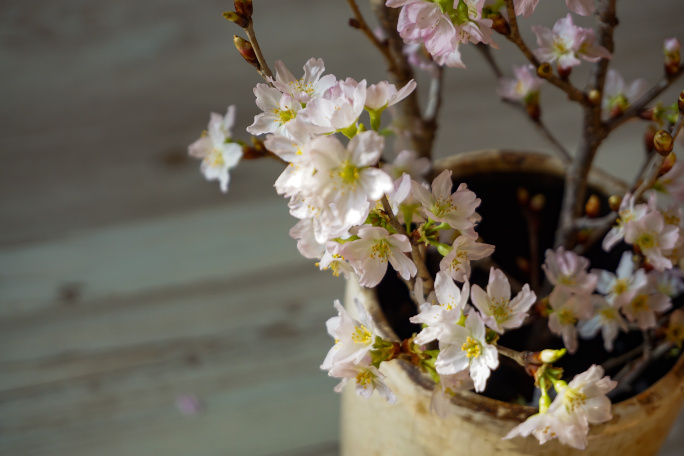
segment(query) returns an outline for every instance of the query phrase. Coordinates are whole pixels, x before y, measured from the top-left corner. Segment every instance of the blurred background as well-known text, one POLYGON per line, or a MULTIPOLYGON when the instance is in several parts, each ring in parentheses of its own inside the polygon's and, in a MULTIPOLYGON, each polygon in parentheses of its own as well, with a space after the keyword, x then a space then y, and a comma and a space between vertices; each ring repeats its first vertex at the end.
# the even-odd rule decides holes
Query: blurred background
MULTIPOLYGON (((234 137, 248 139, 244 129, 258 112, 252 91, 260 77, 234 50, 232 36, 243 32, 220 15, 233 4, 225 0, 4 0, 0 5, 0 372, 0 455, 337 455, 339 399, 332 389, 336 383, 317 368, 332 344, 323 322, 334 314, 333 299, 342 298, 344 283, 300 256, 287 230, 296 223, 272 186, 283 167, 274 161, 243 162, 232 174, 229 194, 220 194, 217 182, 206 183, 199 171, 199 163, 187 157, 187 147, 206 126, 211 111, 224 113, 228 104, 238 105, 234 137)), ((359 32, 346 25, 351 13, 343 0, 255 0, 255 29, 267 60, 282 59, 297 77, 309 57, 323 57, 327 73, 375 82, 386 78, 385 63, 359 32)), ((473 48, 462 50, 468 70, 448 70, 436 157, 475 149, 496 148, 550 150, 522 115, 497 100, 494 78, 473 48)), ((675 35, 684 40, 682 0, 654 2, 620 1, 614 65, 628 81, 640 76, 653 84, 662 74, 662 41, 675 35)), ((645 124, 629 123, 607 141, 598 158, 599 167, 631 180, 642 160, 645 124)), ((570 151, 577 145, 580 111, 550 86, 542 90, 542 117, 570 151)), ((520 20, 528 43, 535 48, 529 24, 551 25, 567 11, 563 1, 542 2, 533 20, 520 20)), ((500 36, 501 51, 493 51, 506 71, 523 61, 500 36)), ((668 445, 672 452, 684 445, 681 419, 668 445)), ((672 104, 684 85, 681 80, 660 98, 672 104)), ((586 72, 574 71, 573 81, 582 88, 586 72)), ((593 18, 576 18, 578 23, 591 25, 593 18)))

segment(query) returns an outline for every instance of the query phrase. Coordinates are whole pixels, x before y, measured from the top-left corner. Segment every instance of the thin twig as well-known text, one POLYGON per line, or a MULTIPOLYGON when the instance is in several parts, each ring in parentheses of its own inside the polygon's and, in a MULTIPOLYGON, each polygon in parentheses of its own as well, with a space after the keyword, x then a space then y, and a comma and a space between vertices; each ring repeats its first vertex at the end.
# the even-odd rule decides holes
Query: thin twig
POLYGON ((359 28, 379 51, 383 54, 389 66, 389 71, 391 72, 395 71, 396 63, 394 57, 390 51, 388 45, 380 41, 370 28, 364 18, 355 0, 348 0, 348 3, 353 12, 359 28))
POLYGON ((635 117, 653 100, 664 91, 684 73, 684 63, 680 64, 678 71, 674 75, 670 76, 665 75, 643 95, 629 106, 621 115, 607 122, 606 127, 610 132, 628 120, 635 117))
POLYGON ((595 218, 582 217, 575 220, 575 225, 576 229, 580 230, 585 229, 590 229, 601 228, 607 225, 612 225, 615 221, 619 215, 616 211, 611 211, 610 213, 604 216, 595 218))
POLYGON ((270 83, 272 77, 272 73, 262 53, 255 34, 253 26, 253 21, 250 17, 248 24, 244 29, 245 32, 257 58, 258 62, 260 66, 257 70, 262 77, 268 82, 270 83))
POLYGON ((439 112, 442 102, 443 77, 444 71, 442 67, 438 66, 436 68, 437 74, 431 79, 428 97, 428 101, 423 118, 429 122, 435 122, 439 112))
MULTIPOLYGON (((531 121, 536 129, 549 143, 564 162, 569 163, 571 160, 571 156, 561 143, 557 140, 546 126, 540 119, 536 120, 529 116, 523 104, 514 101, 501 98, 501 101, 514 107, 524 113, 525 117, 531 121)), ((497 78, 498 79, 504 76, 498 64, 491 53, 489 46, 479 43, 475 46, 480 52, 497 78)))
POLYGON ((645 348, 641 357, 629 363, 620 371, 614 376, 614 380, 618 381, 618 385, 614 390, 609 393, 609 397, 614 397, 621 393, 631 391, 633 387, 634 382, 653 361, 658 359, 664 355, 672 348, 673 344, 669 341, 665 341, 651 351, 645 348))
MULTIPOLYGON (((509 19, 510 34, 506 36, 508 40, 515 44, 535 68, 539 68, 540 62, 526 44, 520 34, 515 13, 515 8, 512 0, 505 0, 506 7, 509 19)), ((568 81, 562 79, 554 74, 550 74, 545 78, 548 82, 562 90, 566 93, 569 99, 577 102, 585 106, 589 105, 587 98, 583 92, 568 81)))
POLYGON ((523 353, 497 344, 496 347, 498 353, 515 361, 520 365, 524 367, 527 364, 523 358, 523 353))

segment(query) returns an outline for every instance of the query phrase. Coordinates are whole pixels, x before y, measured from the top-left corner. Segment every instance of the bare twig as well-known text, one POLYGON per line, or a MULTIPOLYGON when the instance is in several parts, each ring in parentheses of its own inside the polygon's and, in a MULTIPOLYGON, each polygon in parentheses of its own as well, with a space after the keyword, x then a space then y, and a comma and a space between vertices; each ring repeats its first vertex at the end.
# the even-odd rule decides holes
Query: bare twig
POLYGON ((364 18, 355 0, 348 0, 348 3, 353 12, 359 28, 379 51, 383 54, 389 66, 389 71, 394 73, 396 64, 394 57, 390 51, 388 45, 380 41, 370 28, 364 18))
POLYGON ((436 68, 437 74, 431 80, 428 96, 428 103, 425 110, 424 119, 429 122, 435 122, 441 106, 442 100, 443 78, 444 71, 442 67, 438 66, 436 68))
MULTIPOLYGON (((540 119, 536 120, 529 116, 523 104, 514 101, 501 98, 501 101, 514 107, 524 113, 525 117, 531 121, 538 132, 547 140, 554 150, 564 162, 569 163, 571 160, 571 156, 561 143, 557 140, 546 126, 540 119)), ((489 65, 497 79, 503 77, 503 74, 498 64, 492 55, 489 46, 479 43, 476 47, 489 65)))
POLYGON ((576 219, 575 224, 576 229, 592 229, 605 227, 607 225, 612 225, 615 221, 619 215, 616 211, 612 211, 606 215, 601 217, 593 218, 584 217, 576 219))
POLYGON ((256 69, 259 73, 269 84, 272 77, 272 73, 262 53, 255 34, 253 26, 253 21, 250 17, 247 27, 243 28, 253 49, 257 58, 260 68, 256 69))
POLYGON ((660 358, 664 355, 672 348, 673 344, 669 341, 665 341, 652 350, 645 346, 642 356, 629 363, 620 371, 615 375, 614 380, 618 381, 618 385, 614 390, 609 393, 609 397, 614 397, 619 394, 624 392, 628 392, 632 390, 634 382, 650 364, 651 362, 660 358))

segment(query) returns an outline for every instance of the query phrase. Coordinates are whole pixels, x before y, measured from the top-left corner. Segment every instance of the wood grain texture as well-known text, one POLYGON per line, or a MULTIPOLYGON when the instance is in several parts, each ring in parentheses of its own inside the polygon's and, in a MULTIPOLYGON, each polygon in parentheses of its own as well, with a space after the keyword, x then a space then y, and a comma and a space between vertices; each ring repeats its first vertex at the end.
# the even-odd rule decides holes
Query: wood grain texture
MULTIPOLYGON (((331 390, 335 383, 317 368, 331 343, 323 324, 333 313, 332 300, 342 297, 343 284, 301 257, 286 232, 295 222, 271 186, 282 168, 275 162, 243 163, 234 174, 227 197, 199 176, 198 163, 186 158, 186 147, 203 131, 211 111, 223 112, 228 104, 237 104, 236 136, 245 139, 244 129, 257 113, 251 88, 260 80, 232 49, 232 34, 240 32, 220 15, 232 2, 216 0, 6 0, 0 3, 0 252, 0 455, 199 455, 337 455, 338 398, 331 390), (183 393, 198 396, 205 410, 194 418, 182 415, 174 403, 183 393)), ((337 0, 255 0, 255 27, 267 60, 282 59, 296 75, 308 57, 324 57, 329 73, 376 82, 384 78, 384 64, 360 34, 347 26, 347 3, 337 0)), ((437 157, 472 149, 503 147, 548 150, 524 119, 498 101, 492 87, 494 80, 475 52, 463 49, 469 71, 449 71, 437 157)), ((628 80, 641 75, 652 82, 661 74, 661 39, 680 33, 684 6, 680 0, 643 3, 634 0, 618 2, 622 17, 614 61, 628 80)), ((620 139, 610 140, 600 164, 625 177, 633 173, 641 154, 641 125, 631 124, 620 139)), ((570 150, 576 145, 577 111, 547 88, 542 96, 544 118, 570 150)), ((541 2, 538 21, 549 26, 565 11, 564 2, 541 2)), ((674 455, 683 442, 675 432, 664 454, 674 455)), ((509 46, 500 39, 503 68, 521 61, 503 55, 509 46)), ((572 75, 581 84, 583 71, 572 75)))

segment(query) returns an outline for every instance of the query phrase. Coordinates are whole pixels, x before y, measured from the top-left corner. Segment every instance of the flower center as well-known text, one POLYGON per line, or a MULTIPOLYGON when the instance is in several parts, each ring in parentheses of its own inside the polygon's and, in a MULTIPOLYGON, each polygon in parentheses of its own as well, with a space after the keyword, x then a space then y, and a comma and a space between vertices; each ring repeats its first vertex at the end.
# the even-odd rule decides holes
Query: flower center
POLYGON ((508 305, 510 301, 501 298, 497 301, 493 300, 494 304, 492 307, 492 314, 497 322, 501 322, 505 320, 510 314, 511 310, 508 305))
POLYGON ((634 312, 641 312, 649 310, 648 302, 648 298, 645 294, 640 294, 633 299, 631 303, 631 307, 634 312))
POLYGON ((481 344, 477 341, 471 338, 472 337, 467 337, 466 342, 462 346, 462 351, 465 351, 468 358, 478 358, 481 354, 481 344))
POLYGON ((641 236, 637 239, 636 243, 642 250, 657 247, 658 241, 656 237, 650 232, 646 232, 641 234, 641 236))
POLYGON ((358 180, 359 176, 359 168, 352 163, 348 160, 347 160, 342 163, 342 165, 339 169, 338 174, 339 176, 345 184, 354 184, 358 180))
POLYGON ((206 164, 213 168, 222 167, 225 163, 223 155, 219 149, 213 148, 209 155, 205 158, 206 164))
POLYGON ((450 197, 445 197, 440 198, 434 203, 432 212, 438 217, 442 217, 443 215, 447 214, 456 210, 457 208, 453 203, 450 197))
POLYGON ((388 261, 389 253, 389 246, 386 240, 382 239, 377 242, 372 246, 370 254, 371 259, 378 259, 384 262, 388 261))
POLYGON ((615 284, 612 289, 613 293, 617 294, 618 295, 624 293, 628 288, 628 279, 620 279, 616 280, 615 284))
POLYGON ((356 377, 357 384, 364 385, 364 388, 372 382, 373 376, 372 372, 368 370, 360 372, 356 377))
POLYGON ((275 108, 274 111, 275 116, 279 119, 280 123, 284 124, 293 119, 296 117, 296 113, 294 111, 290 110, 282 110, 278 108, 275 108))
POLYGON ((562 325, 574 324, 573 325, 577 322, 577 318, 575 316, 573 312, 567 309, 562 309, 559 313, 558 317, 562 325))
POLYGON ((354 331, 351 336, 353 342, 362 344, 367 345, 371 342, 371 338, 372 338, 371 334, 368 330, 364 325, 359 325, 361 326, 356 326, 354 331))
POLYGON ((569 413, 571 413, 576 409, 584 405, 586 400, 586 395, 577 390, 568 387, 563 397, 563 402, 565 406, 569 413))

